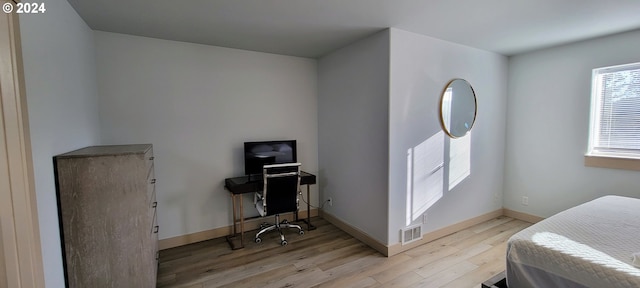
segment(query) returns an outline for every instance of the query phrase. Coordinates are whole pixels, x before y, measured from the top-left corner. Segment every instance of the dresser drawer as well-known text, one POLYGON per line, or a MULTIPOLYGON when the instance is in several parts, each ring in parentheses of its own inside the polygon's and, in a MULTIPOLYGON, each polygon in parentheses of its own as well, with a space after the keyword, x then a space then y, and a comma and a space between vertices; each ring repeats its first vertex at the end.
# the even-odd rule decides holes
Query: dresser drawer
POLYGON ((146 163, 146 167, 148 168, 152 166, 154 161, 153 150, 153 148, 150 148, 144 155, 144 156, 146 163))
POLYGON ((150 201, 151 202, 156 201, 151 199, 155 198, 153 196, 154 192, 155 194, 155 189, 156 179, 153 170, 151 170, 151 172, 147 178, 147 199, 151 200, 150 201))
MULTIPOLYGON (((156 213, 158 203, 157 203, 155 190, 154 189, 151 195, 148 210, 149 211, 148 216, 149 218, 147 219, 153 219, 153 218, 157 212, 156 213)), ((153 224, 153 221, 152 222, 153 224)))
POLYGON ((146 167, 147 171, 146 176, 147 174, 147 179, 151 179, 155 177, 154 174, 154 164, 153 162, 148 166, 146 167))
POLYGON ((157 221, 157 209, 153 209, 154 212, 153 219, 151 227, 151 235, 152 239, 157 240, 159 231, 159 227, 157 221))
POLYGON ((155 190, 156 184, 155 186, 156 180, 155 178, 148 178, 147 181, 147 189, 146 194, 147 198, 145 199, 148 199, 150 204, 155 201, 155 190))

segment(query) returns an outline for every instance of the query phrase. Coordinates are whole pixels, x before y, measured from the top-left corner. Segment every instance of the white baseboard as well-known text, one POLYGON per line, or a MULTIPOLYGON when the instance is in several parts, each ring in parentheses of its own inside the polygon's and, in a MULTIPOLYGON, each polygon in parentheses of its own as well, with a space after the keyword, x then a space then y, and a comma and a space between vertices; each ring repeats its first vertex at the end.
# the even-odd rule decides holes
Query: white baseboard
POLYGON ((531 223, 536 223, 546 218, 542 217, 541 217, 525 213, 512 210, 508 209, 505 208, 503 214, 506 216, 516 219, 531 223))
MULTIPOLYGON (((179 236, 159 240, 158 246, 160 250, 167 249, 217 238, 224 237, 232 234, 232 225, 203 231, 179 236)), ((245 220, 244 224, 245 226, 245 232, 257 229, 262 222, 269 221, 273 221, 265 218, 255 218, 253 219, 245 220)), ((294 217, 293 212, 285 215, 280 216, 281 220, 285 220, 292 221, 294 217)), ((303 219, 307 217, 307 211, 305 210, 299 212, 299 218, 303 219)), ((311 209, 311 217, 318 216, 318 209, 311 209)), ((237 227, 239 232, 239 224, 237 227)))
POLYGON ((503 209, 499 209, 470 219, 468 219, 463 221, 440 229, 423 234, 422 239, 416 241, 408 244, 403 245, 399 243, 389 246, 389 256, 395 255, 413 248, 443 237, 468 228, 472 226, 492 219, 503 215, 503 209))
POLYGON ((324 212, 321 213, 321 217, 335 226, 344 231, 348 234, 359 240, 381 253, 386 256, 390 256, 388 252, 388 246, 380 242, 366 233, 344 222, 331 214, 324 212))
MULTIPOLYGON (((388 246, 380 242, 368 234, 350 225, 336 217, 328 213, 324 212, 320 213, 321 217, 335 226, 371 247, 385 256, 392 256, 413 248, 481 223, 503 215, 526 222, 535 223, 545 219, 541 217, 507 209, 499 209, 494 211, 424 234, 420 240, 404 245, 399 243, 388 246)), ((162 250, 230 235, 232 231, 232 226, 228 226, 165 239, 159 240, 159 249, 162 250)), ((255 230, 259 227, 260 223, 264 222, 264 218, 256 218, 245 221, 245 231, 255 230)), ((311 217, 319 216, 319 211, 316 209, 311 209, 311 217)), ((307 218, 307 211, 299 211, 299 218, 307 218)), ((280 216, 282 219, 293 220, 293 214, 280 216)))
POLYGON ((492 219, 503 215, 503 209, 499 209, 452 225, 451 225, 441 229, 424 234, 422 239, 405 245, 399 243, 389 246, 381 243, 366 233, 344 222, 338 218, 328 213, 324 212, 320 213, 321 217, 352 236, 368 245, 382 254, 389 257, 440 238, 468 228, 472 226, 492 219))

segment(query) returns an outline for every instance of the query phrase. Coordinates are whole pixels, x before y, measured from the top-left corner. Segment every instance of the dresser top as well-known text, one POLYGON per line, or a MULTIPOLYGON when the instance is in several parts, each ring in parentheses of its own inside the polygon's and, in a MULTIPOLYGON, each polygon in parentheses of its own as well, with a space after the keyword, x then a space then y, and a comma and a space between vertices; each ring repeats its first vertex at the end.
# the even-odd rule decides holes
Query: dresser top
POLYGON ((98 156, 107 156, 129 154, 143 154, 152 148, 152 144, 135 144, 131 145, 114 145, 94 146, 90 146, 55 156, 57 158, 71 158, 75 157, 98 156))

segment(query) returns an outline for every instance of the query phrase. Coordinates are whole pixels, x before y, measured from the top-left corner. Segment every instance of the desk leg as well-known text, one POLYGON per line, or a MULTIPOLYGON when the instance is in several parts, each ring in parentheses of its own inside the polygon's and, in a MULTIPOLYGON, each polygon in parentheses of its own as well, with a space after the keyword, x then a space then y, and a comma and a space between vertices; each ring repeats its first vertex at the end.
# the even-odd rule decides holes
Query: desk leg
POLYGON ((307 225, 307 229, 308 231, 317 229, 316 228, 316 227, 311 224, 310 219, 310 186, 311 185, 307 184, 307 218, 305 222, 304 218, 302 221, 306 223, 307 225))
POLYGON ((240 236, 241 245, 240 243, 241 248, 244 248, 244 221, 243 210, 244 212, 243 205, 244 200, 243 202, 242 194, 238 194, 240 195, 240 236))
POLYGON ((237 219, 236 210, 236 198, 234 194, 231 194, 232 203, 233 217, 233 225, 232 229, 234 237, 237 233, 236 224, 237 219))
POLYGON ((227 240, 232 250, 244 248, 244 238, 243 240, 244 232, 244 226, 243 207, 242 194, 235 194, 231 193, 233 214, 232 235, 227 236, 227 240), (237 205, 236 204, 237 198, 238 196, 240 203, 239 202, 240 210, 240 220, 239 218, 240 224, 240 243, 236 243, 238 242, 237 236, 238 232, 236 226, 238 221, 236 209, 237 205))

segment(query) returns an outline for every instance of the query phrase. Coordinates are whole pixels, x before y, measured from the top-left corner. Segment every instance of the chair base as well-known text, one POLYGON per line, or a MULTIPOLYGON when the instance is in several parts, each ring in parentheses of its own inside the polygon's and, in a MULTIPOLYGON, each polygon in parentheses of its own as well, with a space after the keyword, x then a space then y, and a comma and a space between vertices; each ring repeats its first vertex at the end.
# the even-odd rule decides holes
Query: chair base
POLYGON ((284 246, 288 244, 284 236, 282 229, 289 228, 293 228, 298 229, 298 233, 303 236, 304 232, 301 226, 294 224, 290 224, 287 220, 279 221, 279 215, 275 215, 275 224, 265 224, 267 223, 261 225, 261 229, 256 235, 254 240, 256 243, 260 243, 262 241, 260 237, 263 234, 267 232, 277 230, 280 235, 281 245, 284 246))

